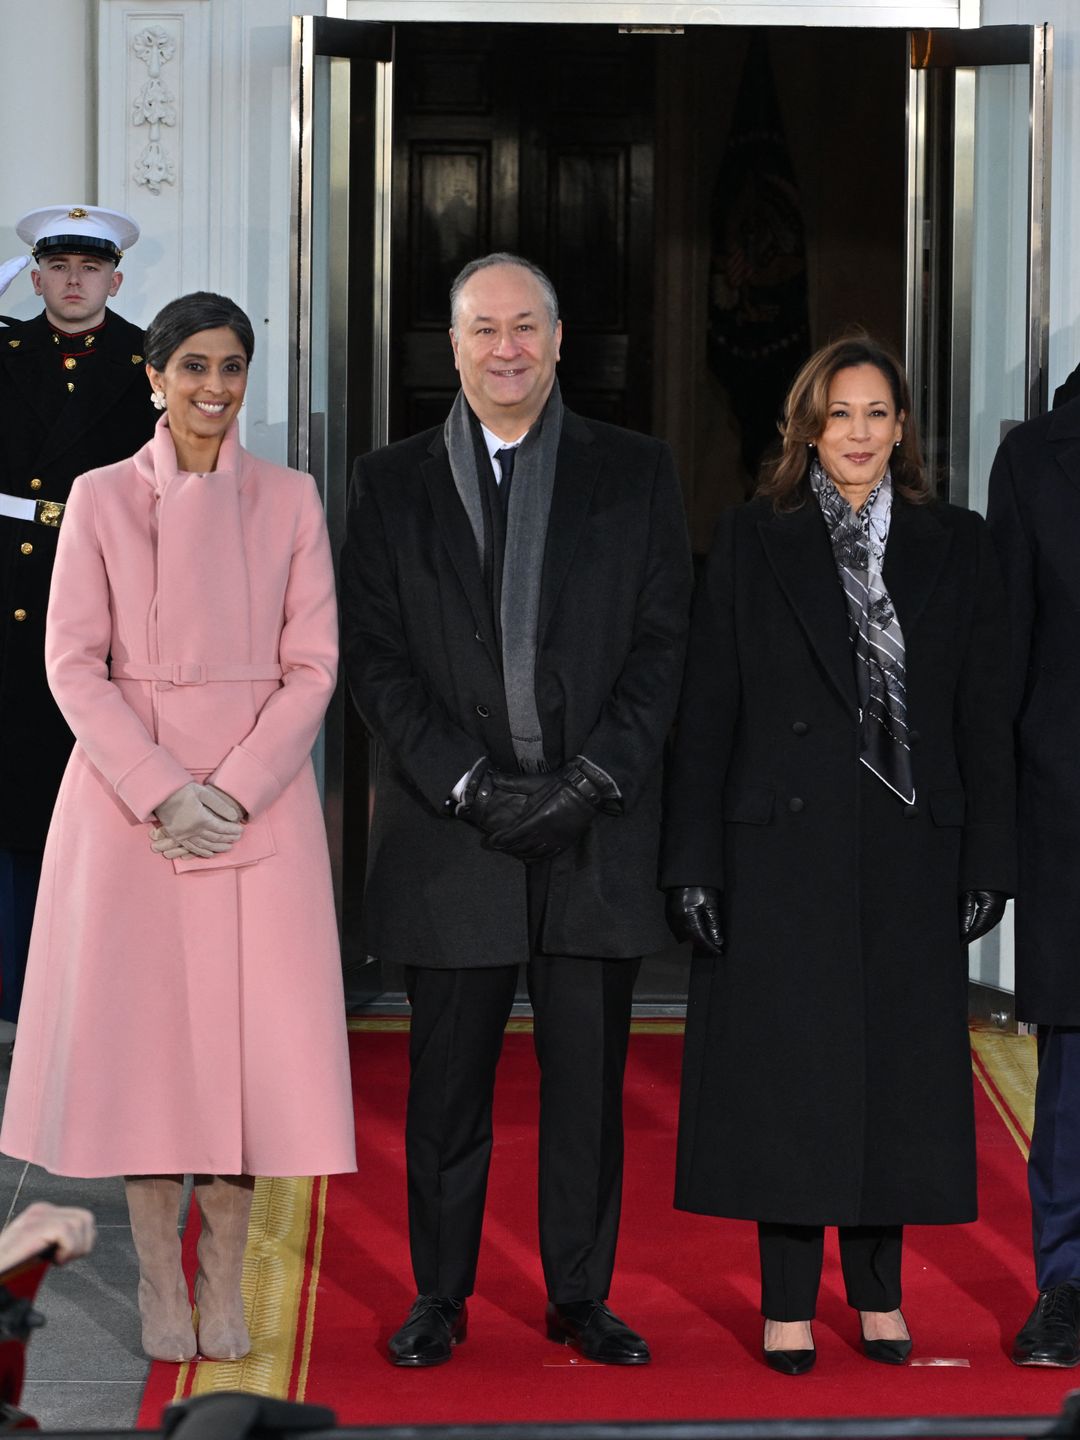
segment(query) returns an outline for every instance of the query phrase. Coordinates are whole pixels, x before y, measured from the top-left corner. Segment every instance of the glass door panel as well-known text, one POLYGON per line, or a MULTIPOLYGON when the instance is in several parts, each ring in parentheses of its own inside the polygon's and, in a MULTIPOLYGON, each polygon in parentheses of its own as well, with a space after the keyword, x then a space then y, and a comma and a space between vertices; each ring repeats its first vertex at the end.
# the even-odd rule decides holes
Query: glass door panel
MULTIPOLYGON (((313 474, 323 496, 335 560, 343 543, 349 470, 354 456, 386 442, 388 409, 389 177, 393 26, 304 16, 293 19, 292 130, 291 312, 295 325, 290 356, 290 463, 313 474)), ((369 964, 364 938, 362 908, 368 813, 368 747, 364 729, 347 697, 343 676, 327 714, 317 755, 340 926, 347 995, 352 1005, 383 989, 377 965, 369 964)))
MULTIPOLYGON (((909 95, 909 263, 908 366, 928 463, 939 492, 955 503, 985 511, 989 471, 1001 436, 1012 426, 1047 407, 1049 175, 1052 29, 1040 25, 988 27, 981 30, 912 32, 909 95)), ((971 980, 1009 991, 1013 989, 1012 907, 1002 925, 970 950, 971 980)))

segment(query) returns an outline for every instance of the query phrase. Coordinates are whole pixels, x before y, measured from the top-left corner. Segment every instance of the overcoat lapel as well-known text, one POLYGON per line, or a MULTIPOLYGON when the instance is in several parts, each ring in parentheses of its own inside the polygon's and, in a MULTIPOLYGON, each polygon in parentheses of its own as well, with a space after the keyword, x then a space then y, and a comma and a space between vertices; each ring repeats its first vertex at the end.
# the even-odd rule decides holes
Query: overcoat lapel
POLYGON ((497 647, 490 601, 485 586, 474 534, 454 481, 444 441, 441 432, 431 442, 429 457, 421 463, 421 472, 438 529, 473 614, 477 632, 481 636, 495 664, 501 669, 501 659, 497 647))
POLYGON ((854 715, 859 712, 847 612, 825 524, 818 505, 811 497, 797 510, 774 515, 757 523, 765 553, 780 585, 831 682, 854 715))
POLYGON ((910 504, 894 492, 889 532, 883 568, 883 577, 906 639, 910 637, 936 585, 951 544, 951 535, 934 515, 930 506, 910 504))
POLYGON ((556 464, 556 471, 545 546, 538 627, 538 647, 542 644, 553 615, 585 524, 602 460, 601 452, 588 428, 571 411, 565 411, 556 464))

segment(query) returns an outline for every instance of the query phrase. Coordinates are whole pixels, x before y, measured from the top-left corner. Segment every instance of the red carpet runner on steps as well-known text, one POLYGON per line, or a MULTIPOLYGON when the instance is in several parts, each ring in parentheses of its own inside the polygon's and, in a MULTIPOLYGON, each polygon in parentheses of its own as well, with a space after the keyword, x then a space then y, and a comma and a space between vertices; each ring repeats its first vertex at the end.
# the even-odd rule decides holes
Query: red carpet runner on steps
POLYGON ((537 1075, 529 1033, 508 1033, 499 1075, 495 1146, 477 1294, 470 1302, 470 1333, 449 1364, 432 1370, 395 1370, 386 1360, 385 1343, 414 1298, 406 1238, 403 1142, 408 1035, 388 1021, 351 1035, 358 1119, 359 1174, 310 1184, 275 1182, 264 1208, 270 1238, 249 1241, 249 1309, 259 1310, 256 1351, 242 1365, 153 1366, 139 1423, 154 1427, 169 1399, 211 1388, 260 1390, 331 1406, 346 1424, 904 1414, 1049 1414, 1080 1379, 1078 1372, 1019 1370, 1008 1361, 1008 1346, 1033 1301, 1022 1127, 976 1056, 981 1218, 974 1226, 909 1229, 905 1250, 905 1312, 915 1337, 914 1364, 900 1370, 868 1362, 857 1350, 856 1319, 846 1306, 832 1236, 815 1332, 820 1359, 813 1374, 793 1379, 774 1375, 761 1364, 754 1227, 680 1213, 671 1208, 681 1036, 664 1022, 638 1024, 631 1044, 626 1093, 627 1160, 622 1232, 611 1306, 650 1339, 653 1365, 629 1370, 593 1365, 547 1340, 543 1330, 544 1293, 535 1241, 535 1126, 537 1075))

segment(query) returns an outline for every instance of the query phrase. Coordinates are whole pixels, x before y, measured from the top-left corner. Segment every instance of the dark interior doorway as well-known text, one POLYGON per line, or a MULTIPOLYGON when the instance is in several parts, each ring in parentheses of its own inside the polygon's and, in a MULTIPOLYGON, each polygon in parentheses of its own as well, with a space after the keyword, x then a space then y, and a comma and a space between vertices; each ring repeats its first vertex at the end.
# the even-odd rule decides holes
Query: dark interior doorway
MULTIPOLYGON (((676 451, 695 553, 706 552, 718 512, 748 495, 753 483, 745 433, 751 403, 768 427, 791 373, 806 351, 764 355, 724 372, 716 363, 718 324, 739 330, 729 291, 740 288, 744 244, 786 246, 782 280, 800 266, 806 349, 859 324, 903 351, 905 337, 907 36, 902 31, 706 26, 675 34, 620 33, 617 27, 417 24, 395 26, 393 151, 390 439, 442 422, 457 387, 447 337, 447 291, 458 268, 475 255, 504 248, 526 254, 550 272, 560 296, 565 331, 560 377, 567 403, 581 412, 662 436, 676 451), (786 206, 763 237, 750 222, 731 224, 733 206, 749 204, 747 186, 731 179, 733 155, 754 137, 738 105, 744 78, 751 94, 762 84, 772 86, 786 206)), ((686 959, 676 950, 645 962, 636 995, 643 1006, 677 1005, 685 999, 686 959)), ((352 980, 368 991, 400 992, 401 978, 372 966, 352 980)), ((754 294, 756 312, 792 303, 792 285, 754 294)), ((350 803, 356 833, 346 847, 357 855, 367 807, 350 803)), ((352 744, 363 733, 354 715, 352 744)))

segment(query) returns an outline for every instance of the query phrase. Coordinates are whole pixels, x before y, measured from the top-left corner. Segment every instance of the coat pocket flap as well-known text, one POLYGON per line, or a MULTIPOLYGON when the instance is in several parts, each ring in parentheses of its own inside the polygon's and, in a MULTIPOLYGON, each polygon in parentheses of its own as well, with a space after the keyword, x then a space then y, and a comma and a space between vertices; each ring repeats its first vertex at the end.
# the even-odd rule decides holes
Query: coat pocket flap
POLYGON ((771 821, 774 804, 774 790, 770 787, 749 785, 742 787, 725 802, 724 811, 725 820, 731 822, 764 825, 771 821))
POLYGON ((276 853, 276 848, 267 814, 263 813, 244 824, 244 833, 228 852, 210 858, 188 857, 172 861, 176 874, 239 867, 253 864, 276 853))
POLYGON ((929 797, 929 808, 934 823, 939 826, 961 826, 965 823, 966 802, 963 790, 934 790, 929 797))

